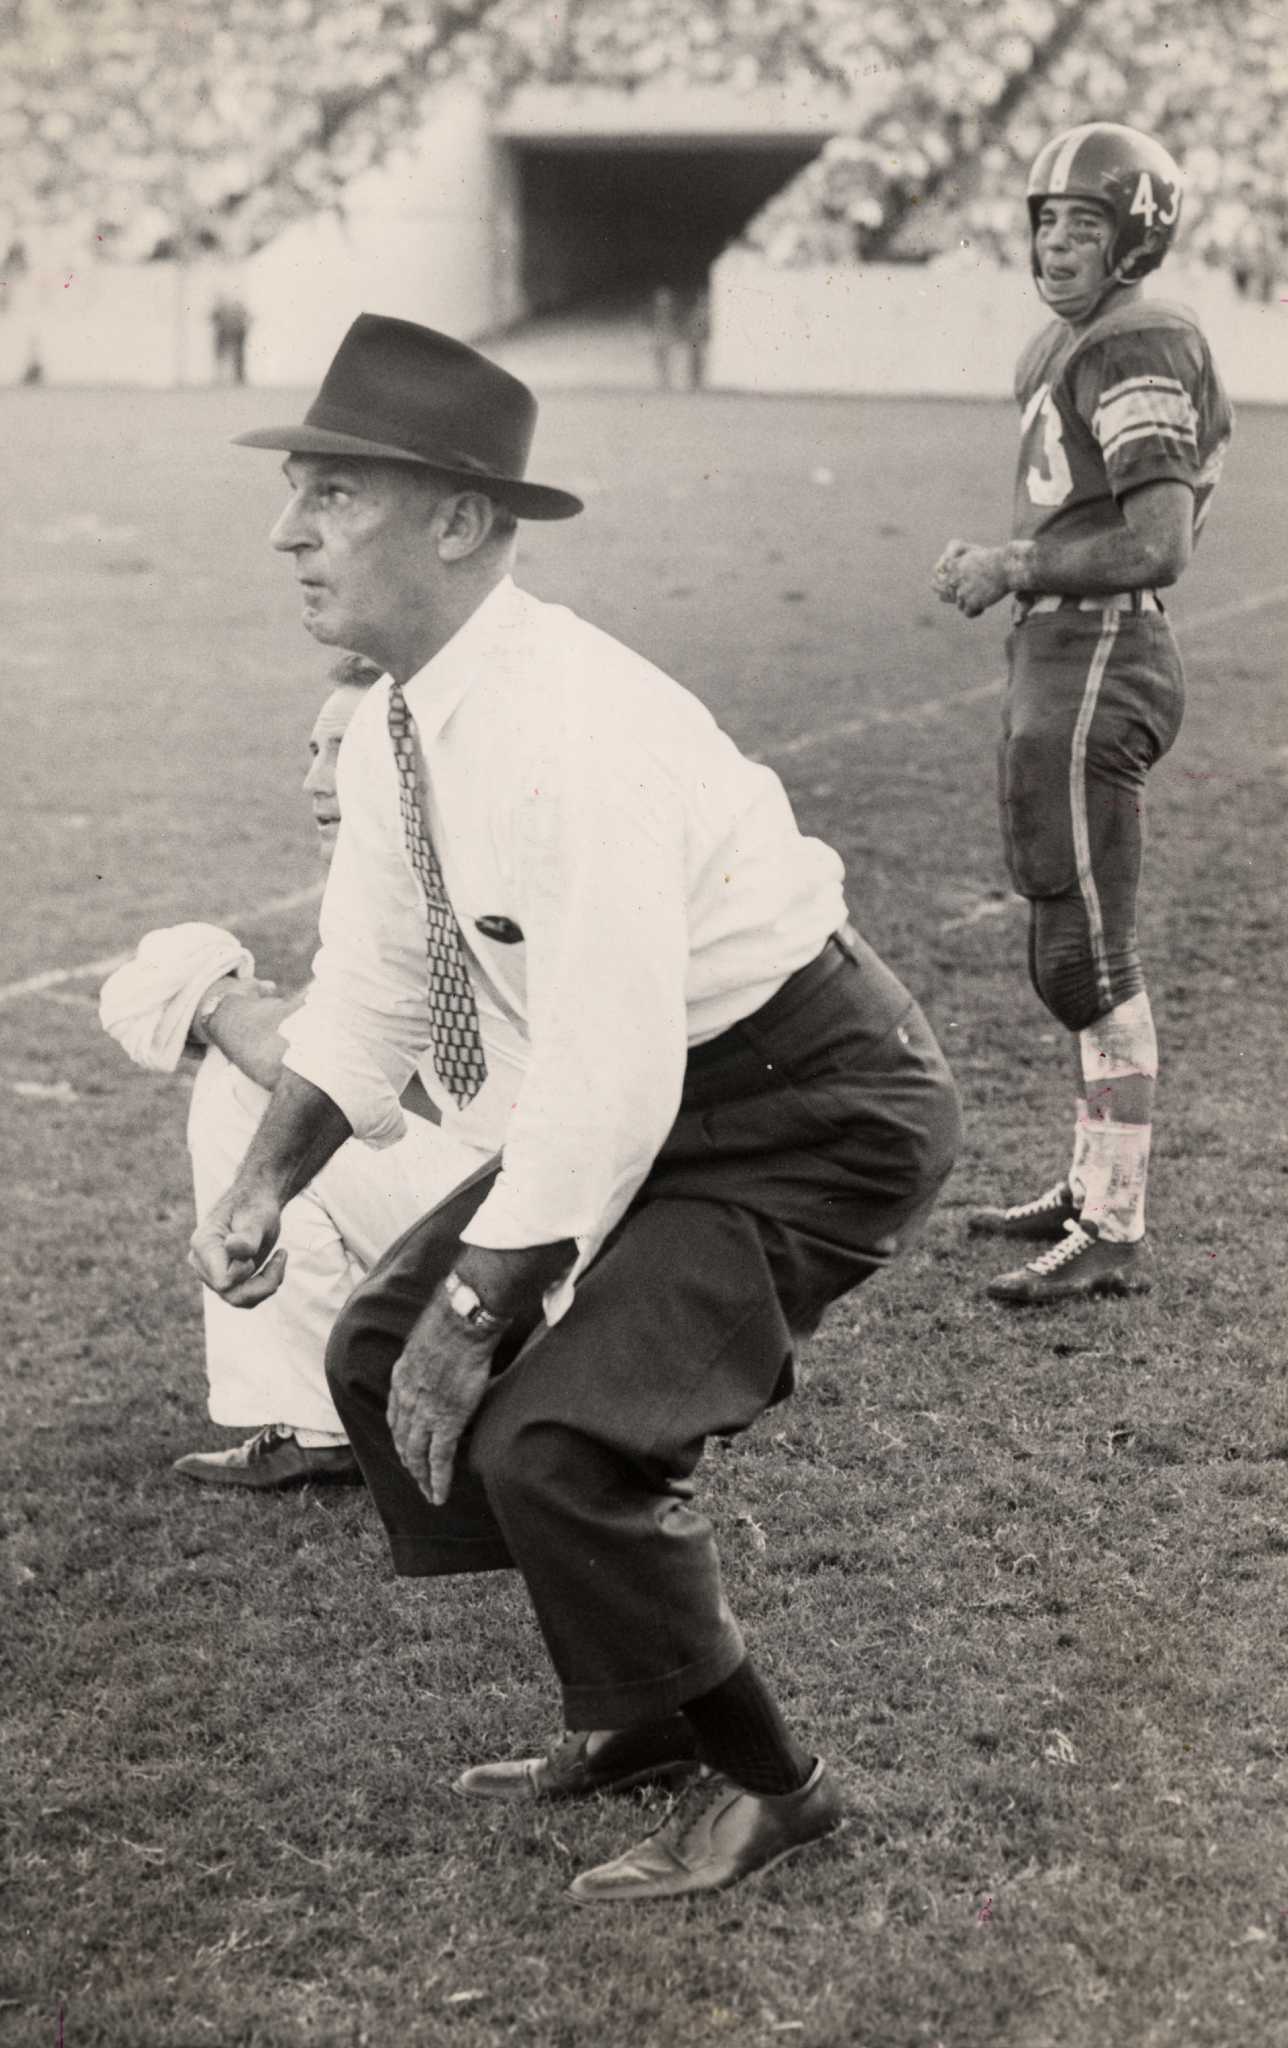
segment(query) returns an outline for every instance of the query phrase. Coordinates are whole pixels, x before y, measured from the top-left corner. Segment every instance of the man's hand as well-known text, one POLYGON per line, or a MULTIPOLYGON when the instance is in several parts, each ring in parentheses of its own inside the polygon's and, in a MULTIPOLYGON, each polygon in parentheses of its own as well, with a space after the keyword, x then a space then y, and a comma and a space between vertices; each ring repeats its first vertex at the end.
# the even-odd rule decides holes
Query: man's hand
POLYGON ((946 546, 932 573, 932 587, 942 602, 954 604, 966 617, 976 617, 1007 595, 1011 588, 1007 571, 1007 551, 1005 547, 988 547, 953 538, 946 546))
POLYGON ((400 1460, 434 1505, 444 1505, 451 1487, 457 1447, 486 1390, 499 1333, 478 1333, 469 1329, 438 1294, 418 1320, 393 1371, 386 1416, 400 1460))
POLYGON ((190 1241, 189 1262, 203 1282, 232 1306, 250 1308, 269 1297, 280 1286, 288 1257, 284 1249, 275 1249, 281 1223, 281 1208, 271 1194, 241 1191, 235 1183, 201 1221, 190 1241))

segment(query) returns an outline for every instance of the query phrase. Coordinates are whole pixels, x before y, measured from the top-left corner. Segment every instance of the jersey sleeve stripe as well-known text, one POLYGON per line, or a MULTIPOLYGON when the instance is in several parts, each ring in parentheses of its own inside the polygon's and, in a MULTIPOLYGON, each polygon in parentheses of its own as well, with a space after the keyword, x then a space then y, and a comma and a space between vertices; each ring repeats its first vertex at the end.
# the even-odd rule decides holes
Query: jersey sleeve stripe
POLYGON ((1155 390, 1185 393, 1187 389, 1180 379, 1152 374, 1142 374, 1123 380, 1115 385, 1107 387, 1100 393, 1100 404, 1108 404, 1125 393, 1138 390, 1151 391, 1155 390))
POLYGON ((1102 451, 1107 463, 1130 445, 1138 441, 1150 439, 1168 444, 1179 453, 1197 453, 1197 441, 1193 435, 1186 435, 1169 426, 1159 427, 1152 424, 1145 424, 1130 429, 1118 435, 1113 442, 1106 444, 1102 451))
POLYGON ((1105 456, 1127 435, 1134 439, 1141 430, 1168 433, 1197 445, 1197 413, 1189 394, 1140 390, 1126 393, 1110 402, 1099 405, 1093 414, 1092 429, 1105 456))

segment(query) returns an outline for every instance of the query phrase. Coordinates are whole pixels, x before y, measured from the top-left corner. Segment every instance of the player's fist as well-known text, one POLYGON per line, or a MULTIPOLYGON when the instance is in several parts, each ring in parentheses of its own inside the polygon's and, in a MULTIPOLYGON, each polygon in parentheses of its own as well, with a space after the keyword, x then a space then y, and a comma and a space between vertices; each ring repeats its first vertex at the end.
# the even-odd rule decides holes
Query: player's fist
POLYGON ((933 574, 932 581, 942 601, 953 603, 967 618, 977 617, 1004 596, 1010 588, 1007 571, 1007 551, 1005 547, 991 547, 953 539, 943 552, 933 574))
POLYGON ((967 552, 968 543, 955 538, 948 543, 934 567, 931 578, 931 586, 942 602, 955 603, 957 594, 956 565, 961 556, 967 552))
POLYGON ((281 1209, 271 1194, 240 1190, 235 1186, 215 1204, 192 1235, 188 1261, 206 1285, 232 1306, 252 1308, 279 1288, 286 1265, 287 1253, 276 1246, 281 1224, 281 1209))

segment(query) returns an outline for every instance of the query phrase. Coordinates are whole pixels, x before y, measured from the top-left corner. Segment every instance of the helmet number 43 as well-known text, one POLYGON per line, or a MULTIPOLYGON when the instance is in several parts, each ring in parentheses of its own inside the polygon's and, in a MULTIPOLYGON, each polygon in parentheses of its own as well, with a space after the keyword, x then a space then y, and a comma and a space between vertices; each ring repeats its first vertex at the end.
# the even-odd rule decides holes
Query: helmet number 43
POLYGON ((1129 211, 1129 215, 1143 217, 1147 229, 1153 228, 1156 221, 1162 226, 1172 226, 1177 219, 1179 208, 1179 187, 1172 187, 1168 195, 1169 203, 1165 209, 1159 203, 1155 195, 1153 179, 1148 172, 1142 171, 1139 175, 1129 211))

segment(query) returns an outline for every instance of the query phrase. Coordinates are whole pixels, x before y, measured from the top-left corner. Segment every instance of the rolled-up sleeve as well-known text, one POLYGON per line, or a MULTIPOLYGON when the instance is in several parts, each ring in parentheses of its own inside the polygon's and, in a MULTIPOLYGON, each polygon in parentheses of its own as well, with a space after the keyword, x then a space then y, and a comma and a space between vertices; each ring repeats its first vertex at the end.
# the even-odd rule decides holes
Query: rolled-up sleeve
POLYGON ((657 1155, 679 1108, 686 1058, 685 980, 688 956, 684 814, 680 792, 656 763, 633 777, 631 760, 570 724, 513 811, 516 872, 523 877, 523 925, 527 935, 529 1064, 509 1119, 499 1180, 464 1233, 469 1243, 501 1251, 571 1239, 584 1254, 594 1249, 625 1212, 657 1155))
POLYGON ((320 946, 305 1004, 284 1024, 285 1065, 325 1092, 343 1112, 356 1135, 377 1149, 397 1142, 406 1127, 399 1100, 429 1036, 423 910, 413 876, 394 835, 400 827, 396 791, 384 748, 383 691, 377 686, 354 720, 342 746, 337 777, 341 824, 320 914, 320 946))

